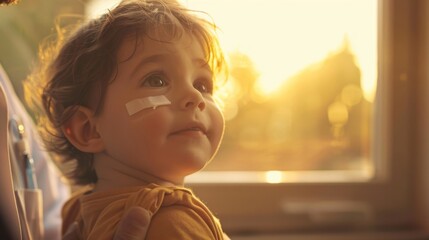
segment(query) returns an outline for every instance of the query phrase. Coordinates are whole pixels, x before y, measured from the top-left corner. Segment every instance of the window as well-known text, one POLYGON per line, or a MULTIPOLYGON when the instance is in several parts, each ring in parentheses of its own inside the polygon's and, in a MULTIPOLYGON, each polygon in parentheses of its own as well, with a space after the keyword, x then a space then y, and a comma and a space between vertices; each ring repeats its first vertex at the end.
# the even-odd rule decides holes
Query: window
POLYGON ((410 175, 413 165, 409 160, 415 155, 411 152, 413 133, 409 110, 416 101, 410 93, 414 69, 415 35, 413 28, 416 20, 410 13, 417 10, 415 1, 393 0, 234 0, 182 0, 191 7, 208 12, 222 30, 220 36, 230 58, 231 75, 228 84, 220 92, 225 100, 224 110, 227 128, 224 141, 217 157, 205 170, 188 178, 188 184, 222 221, 225 231, 232 236, 249 234, 329 230, 395 229, 409 226, 413 218, 410 175))
MULTIPOLYGON (((188 183, 220 218, 226 231, 232 235, 272 232, 290 232, 316 230, 396 229, 409 225, 413 218, 409 175, 412 164, 408 160, 414 155, 410 152, 412 135, 408 108, 413 100, 409 92, 413 68, 410 62, 414 37, 412 29, 414 19, 408 14, 416 7, 409 1, 351 1, 347 0, 331 1, 258 1, 254 0, 234 5, 229 1, 229 7, 219 7, 219 17, 214 16, 215 21, 222 21, 222 17, 235 10, 235 17, 225 18, 225 25, 234 25, 233 19, 238 21, 234 37, 242 36, 243 41, 237 44, 241 51, 232 51, 232 74, 236 71, 247 76, 240 79, 234 75, 231 82, 240 84, 241 90, 247 93, 225 103, 234 105, 226 107, 227 125, 226 139, 218 156, 205 171, 190 177, 188 183), (247 81, 263 84, 257 90, 247 87, 247 81), (256 38, 257 45, 249 46, 245 40, 250 37, 256 38), (275 29, 276 33, 266 33, 267 29, 275 29), (265 17, 270 23, 263 23, 265 17), (284 44, 287 50, 280 49, 284 44)), ((201 0, 201 6, 210 2, 201 0)))

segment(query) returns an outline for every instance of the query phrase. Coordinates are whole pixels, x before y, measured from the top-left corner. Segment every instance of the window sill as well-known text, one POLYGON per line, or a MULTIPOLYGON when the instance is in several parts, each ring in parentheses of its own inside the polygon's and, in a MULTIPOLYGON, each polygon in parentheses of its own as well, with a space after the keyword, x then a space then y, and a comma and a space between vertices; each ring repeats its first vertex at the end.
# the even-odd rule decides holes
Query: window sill
POLYGON ((413 231, 389 231, 387 232, 361 232, 333 233, 326 233, 296 234, 273 234, 245 236, 239 236, 235 235, 230 237, 231 239, 238 240, 281 240, 285 239, 304 240, 381 240, 379 239, 388 240, 425 240, 429 239, 429 233, 425 232, 413 231))

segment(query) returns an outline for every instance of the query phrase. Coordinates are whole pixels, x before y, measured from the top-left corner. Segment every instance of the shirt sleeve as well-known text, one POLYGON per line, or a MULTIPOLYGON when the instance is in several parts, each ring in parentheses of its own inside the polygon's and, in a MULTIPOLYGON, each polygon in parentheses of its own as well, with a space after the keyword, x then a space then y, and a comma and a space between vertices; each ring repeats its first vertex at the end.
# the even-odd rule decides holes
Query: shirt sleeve
POLYGON ((197 214, 194 210, 185 206, 178 206, 162 207, 152 218, 146 237, 147 240, 158 239, 194 239, 203 240, 216 239, 210 229, 204 221, 202 217, 197 214))

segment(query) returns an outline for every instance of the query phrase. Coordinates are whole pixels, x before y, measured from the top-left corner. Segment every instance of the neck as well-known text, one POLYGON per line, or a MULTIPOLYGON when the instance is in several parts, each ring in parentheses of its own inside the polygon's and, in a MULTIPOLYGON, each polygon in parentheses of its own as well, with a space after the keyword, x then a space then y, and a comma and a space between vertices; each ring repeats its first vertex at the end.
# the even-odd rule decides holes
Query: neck
POLYGON ((95 186, 94 191, 100 191, 109 190, 117 188, 136 186, 143 186, 148 184, 153 183, 163 186, 183 186, 184 178, 176 181, 169 181, 154 175, 137 169, 126 165, 119 161, 103 153, 94 156, 94 166, 97 172, 98 180, 95 186))

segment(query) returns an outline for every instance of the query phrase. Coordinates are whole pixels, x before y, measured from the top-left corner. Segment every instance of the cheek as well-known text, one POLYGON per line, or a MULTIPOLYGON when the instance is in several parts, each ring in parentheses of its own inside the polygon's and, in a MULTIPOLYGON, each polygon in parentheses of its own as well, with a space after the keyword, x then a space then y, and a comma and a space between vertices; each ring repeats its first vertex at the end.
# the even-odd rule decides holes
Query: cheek
POLYGON ((223 115, 218 107, 214 105, 214 107, 211 115, 210 118, 212 122, 213 129, 212 138, 212 142, 218 147, 223 136, 223 135, 225 128, 225 123, 223 115))
POLYGON ((139 116, 115 116, 111 115, 110 121, 108 121, 109 125, 105 125, 102 137, 105 144, 105 149, 108 154, 114 158, 133 167, 140 167, 142 159, 153 158, 154 153, 158 153, 161 151, 160 146, 162 146, 165 140, 165 137, 169 130, 165 127, 169 125, 168 117, 162 111, 160 108, 156 110, 139 116))
POLYGON ((171 118, 167 112, 161 107, 154 110, 150 109, 146 112, 142 112, 140 116, 133 117, 129 117, 129 127, 131 131, 139 131, 136 133, 145 134, 154 137, 163 134, 167 131, 167 128, 170 124, 170 120, 171 118))
POLYGON ((166 137, 169 133, 170 119, 169 115, 160 108, 155 109, 157 110, 152 110, 135 118, 130 118, 126 127, 126 135, 130 137, 129 141, 136 148, 135 151, 139 151, 145 149, 145 152, 150 151, 148 152, 158 151, 160 146, 165 142, 166 137))

